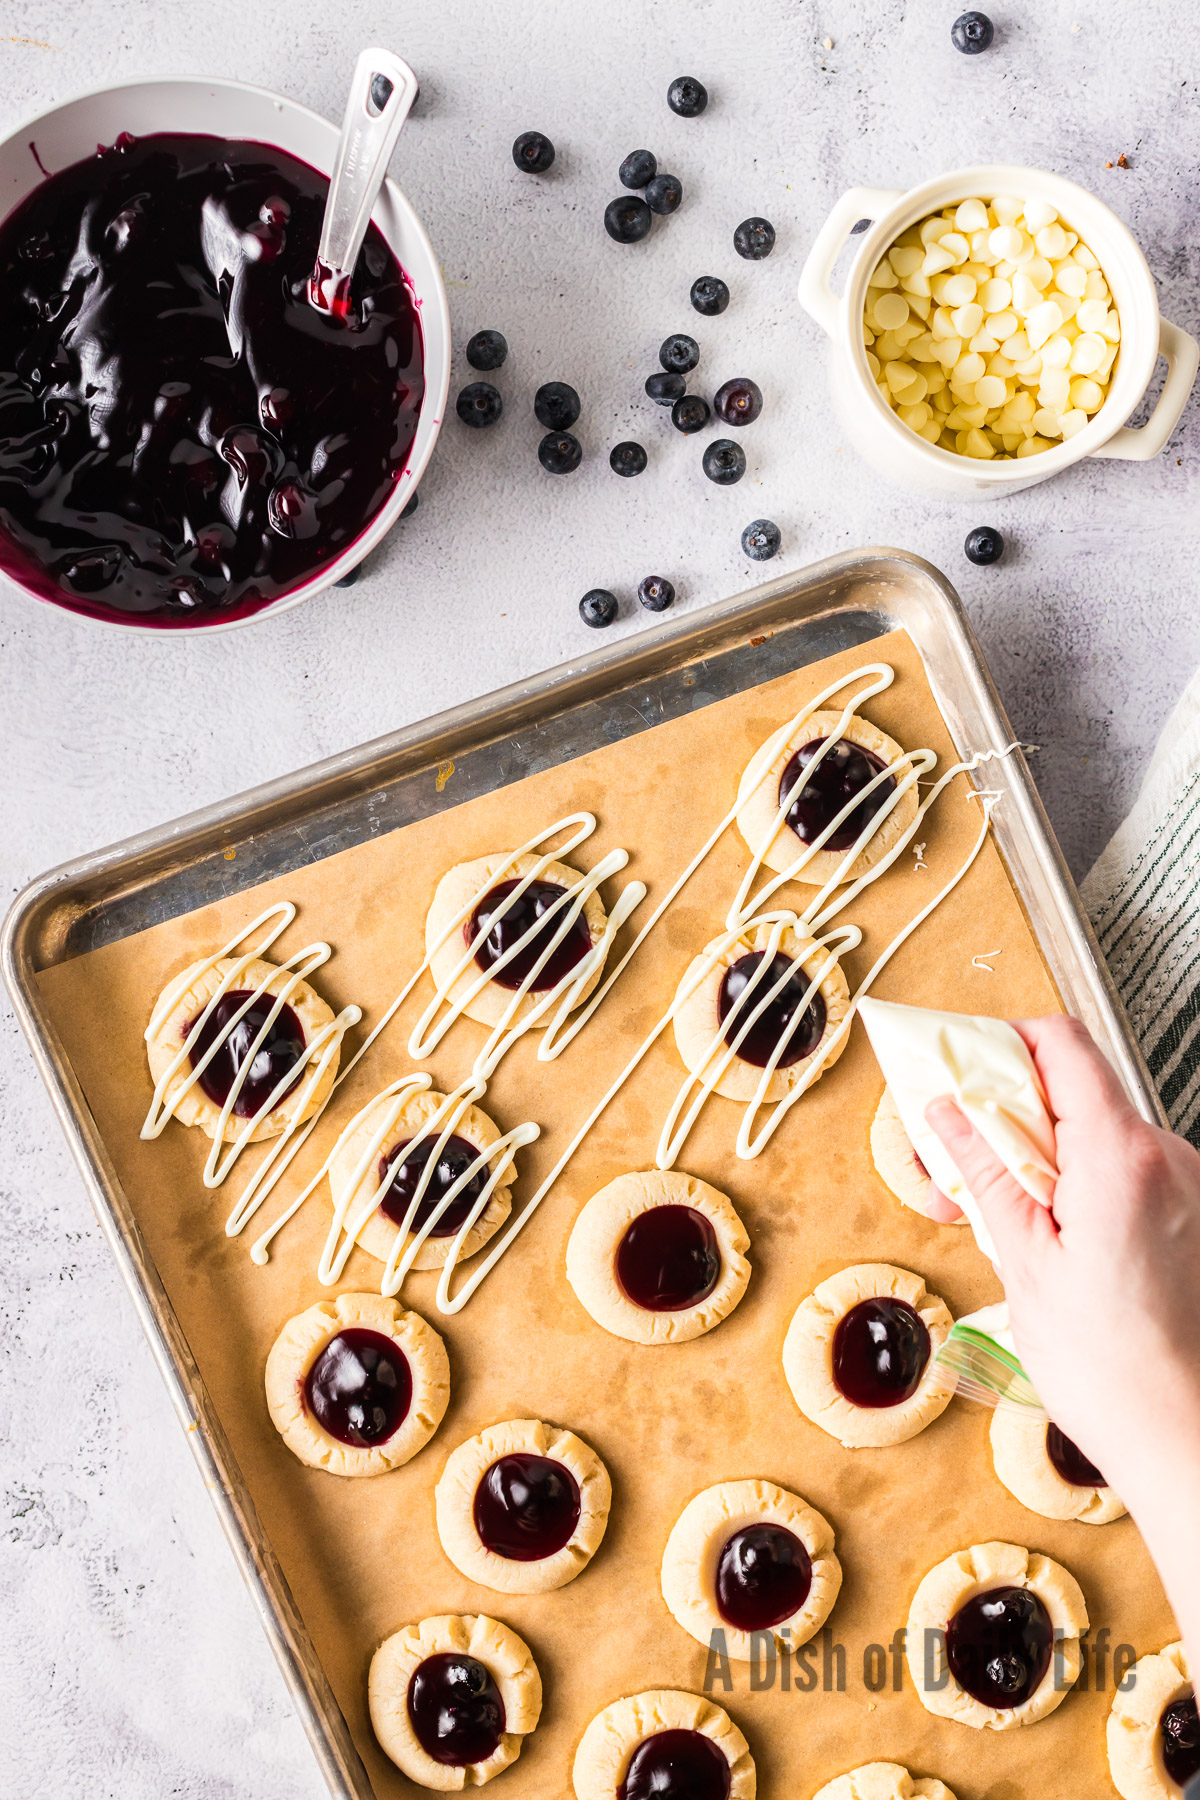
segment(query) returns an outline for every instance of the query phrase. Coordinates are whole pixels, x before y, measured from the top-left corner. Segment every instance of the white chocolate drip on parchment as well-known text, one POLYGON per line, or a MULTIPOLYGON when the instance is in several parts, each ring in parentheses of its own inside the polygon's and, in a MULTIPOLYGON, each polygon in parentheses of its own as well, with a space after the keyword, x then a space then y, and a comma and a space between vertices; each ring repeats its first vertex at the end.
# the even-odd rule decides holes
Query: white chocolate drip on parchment
MULTIPOLYGON (((292 1137, 300 1117, 339 1049, 345 1031, 362 1017, 361 1010, 352 1004, 310 1036, 306 1029, 304 1051, 234 1138, 222 1159, 227 1123, 259 1051, 281 1011, 300 983, 331 958, 330 945, 320 942, 297 951, 280 964, 275 965, 234 1014, 168 1100, 167 1091, 190 1057, 186 1038, 156 1083, 151 1105, 140 1133, 142 1139, 157 1139, 191 1089, 255 1003, 269 995, 273 1003, 261 1027, 240 1063, 221 1111, 203 1173, 204 1186, 214 1189, 223 1183, 259 1124, 276 1108, 294 1080, 297 1068, 308 1068, 282 1133, 275 1139, 266 1162, 270 1164, 292 1137), (279 973, 292 971, 277 994, 270 987, 279 973)), ((189 1027, 188 1034, 199 1033, 223 997, 236 988, 246 969, 269 949, 296 916, 295 905, 282 902, 266 910, 190 973, 186 988, 177 980, 168 985, 155 1007, 144 1035, 147 1042, 153 1042, 183 994, 224 959, 234 959, 205 1007, 189 1027), (261 941, 238 956, 233 953, 261 927, 267 927, 261 941)), ((329 1097, 306 1124, 310 1132, 329 1097)), ((264 1165, 260 1165, 254 1180, 262 1175, 264 1165)))
MULTIPOLYGON (((735 820, 742 800, 809 716, 853 683, 867 681, 846 703, 838 727, 781 800, 773 828, 753 857, 728 913, 722 948, 766 924, 776 948, 786 928, 813 938, 827 955, 795 1013, 792 1030, 797 1028, 820 983, 843 954, 862 940, 854 925, 817 937, 824 926, 895 863, 950 780, 1012 750, 980 753, 947 769, 918 806, 914 819, 885 856, 830 900, 841 879, 910 789, 937 764, 932 750, 904 752, 876 775, 790 864, 751 895, 765 852, 797 796, 859 706, 891 685, 895 672, 886 664, 866 664, 831 683, 774 732, 751 758, 734 804, 658 903, 615 968, 571 1019, 571 1000, 604 961, 614 935, 646 894, 642 882, 629 882, 609 917, 603 939, 514 1026, 511 1021, 537 974, 581 914, 587 895, 629 861, 626 851, 613 851, 547 910, 560 916, 557 930, 476 1059, 471 1076, 447 1100, 422 1135, 486 1094, 486 1082, 513 1043, 553 1011, 538 1052, 539 1060, 555 1059, 586 1024, 663 915, 735 820), (761 912, 763 904, 800 872, 871 792, 890 779, 895 786, 803 912, 761 912)), ((436 1299, 446 1316, 460 1311, 537 1210, 593 1127, 722 952, 710 946, 704 962, 581 1125, 544 1181, 483 1255, 454 1296, 449 1292, 463 1244, 519 1146, 540 1135, 532 1122, 515 1128, 470 1166, 405 1250, 402 1246, 437 1159, 432 1156, 384 1272, 382 1292, 395 1295, 428 1231, 478 1169, 500 1154, 504 1157, 458 1233, 440 1276, 436 1299)), ((793 1030, 786 1032, 743 1115, 736 1146, 740 1159, 757 1157, 849 1030, 860 1000, 897 950, 962 880, 983 847, 996 794, 986 793, 981 831, 961 867, 880 954, 854 995, 847 1014, 814 1054, 800 1081, 776 1104, 757 1136, 752 1135, 767 1085, 793 1030)), ((565 830, 575 834, 545 853, 497 911, 500 918, 550 862, 568 854, 597 828, 594 816, 581 812, 557 821, 512 852, 469 903, 460 909, 338 1077, 338 1086, 388 1025, 440 948, 522 855, 537 851, 565 830)), ((788 973, 757 998, 754 980, 738 1000, 749 1008, 733 1046, 715 1036, 699 1082, 690 1075, 665 1120, 658 1148, 658 1167, 671 1167, 737 1043, 790 977, 798 959, 789 959, 788 973), (679 1124, 692 1087, 700 1090, 679 1124)), ((461 1014, 469 993, 452 1003, 448 993, 468 967, 484 934, 479 933, 426 1009, 410 1037, 410 1054, 428 1056, 461 1014)), ((320 1171, 252 1247, 255 1261, 266 1262, 269 1243, 320 1183, 346 1137, 380 1099, 430 1086, 430 1077, 408 1076, 371 1098, 347 1125, 320 1171)), ((335 1218, 321 1262, 321 1280, 335 1282, 377 1201, 347 1217, 358 1175, 335 1218)), ((228 1223, 230 1234, 240 1231, 306 1140, 314 1118, 261 1189, 257 1177, 228 1223)), ((518 956, 549 916, 544 913, 501 960, 518 956)), ((473 994, 491 977, 488 971, 470 988, 473 994)))

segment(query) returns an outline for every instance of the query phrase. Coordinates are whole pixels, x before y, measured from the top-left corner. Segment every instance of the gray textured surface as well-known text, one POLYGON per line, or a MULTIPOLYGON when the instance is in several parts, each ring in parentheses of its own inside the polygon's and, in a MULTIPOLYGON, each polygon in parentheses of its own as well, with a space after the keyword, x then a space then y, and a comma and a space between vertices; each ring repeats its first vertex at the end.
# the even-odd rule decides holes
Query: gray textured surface
MULTIPOLYGON (((554 662, 585 646, 574 603, 589 585, 612 585, 625 601, 621 632, 644 629, 631 595, 643 573, 669 573, 690 606, 749 583, 737 536, 756 513, 778 519, 792 566, 861 542, 914 548, 950 572, 971 611, 1018 732, 1044 746, 1035 768, 1073 868, 1082 872, 1123 810, 1164 715, 1200 656, 1195 570, 1200 408, 1194 400, 1166 457, 1149 466, 1098 462, 984 512, 907 500, 839 449, 817 330, 797 312, 793 291, 804 251, 836 195, 854 183, 906 184, 968 161, 1009 159, 1059 170, 1099 192, 1130 224, 1146 250, 1168 317, 1200 328, 1200 115, 1194 79, 1200 30, 1189 8, 1057 0, 997 6, 998 46, 975 61, 949 47, 954 0, 758 0, 750 7, 644 0, 584 9, 565 0, 407 8, 366 3, 48 3, 11 6, 0 23, 0 130, 83 88, 150 72, 211 71, 278 87, 337 117, 353 54, 366 42, 390 43, 418 69, 424 91, 394 166, 443 255, 457 335, 495 324, 510 338, 505 420, 492 433, 469 436, 451 419, 410 519, 356 588, 211 642, 120 638, 0 590, 5 892, 58 861, 554 662), (702 343, 705 386, 742 371, 759 379, 768 405, 746 442, 752 477, 724 492, 702 480, 698 452, 640 397, 662 336, 690 328, 702 343), (644 142, 685 182, 685 208, 639 247, 611 246, 599 224, 621 154, 644 142), (571 380, 584 397, 585 466, 566 482, 543 476, 533 457, 532 389, 550 376, 571 380), (512 169, 507 145, 529 125, 546 130, 560 148, 553 176, 537 184, 512 169), (960 554, 964 531, 987 516, 1010 534, 1011 554, 997 570, 973 570, 960 554), (780 244, 769 263, 746 266, 731 251, 732 226, 753 211, 775 220, 780 244), (709 82, 714 101, 701 121, 677 121, 664 106, 666 81, 686 70, 709 82), (697 320, 686 298, 698 273, 725 274, 735 300, 721 320, 697 320), (607 447, 626 435, 647 443, 651 469, 631 483, 609 473, 607 447)), ((319 1782, 15 1027, 6 1014, 0 1161, 3 1318, 0 1339, 0 1685, 8 1746, 0 1762, 3 1798, 316 1797, 319 1782)))

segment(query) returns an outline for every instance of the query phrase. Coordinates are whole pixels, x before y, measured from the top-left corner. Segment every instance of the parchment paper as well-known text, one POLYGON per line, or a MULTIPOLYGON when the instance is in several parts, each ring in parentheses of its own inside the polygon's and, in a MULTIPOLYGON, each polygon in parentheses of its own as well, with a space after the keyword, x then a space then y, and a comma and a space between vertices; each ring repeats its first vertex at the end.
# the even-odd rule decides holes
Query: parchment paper
MULTIPOLYGON (((893 1449, 846 1451, 799 1414, 782 1377, 781 1344, 794 1308, 816 1283, 850 1262, 883 1260, 918 1271, 957 1315, 1000 1297, 995 1278, 965 1230, 933 1226, 895 1201, 872 1170, 867 1129, 883 1084, 861 1029, 756 1162, 732 1154, 740 1108, 711 1099, 677 1165, 728 1192, 751 1234, 752 1281, 740 1308, 711 1334, 680 1347, 633 1347, 606 1334, 584 1313, 564 1278, 565 1241, 581 1203, 618 1173, 651 1166, 661 1121, 683 1075, 669 1032, 594 1131, 528 1228, 460 1316, 442 1321, 433 1304, 435 1274, 411 1275, 401 1297, 444 1332, 452 1368, 451 1409, 433 1442, 406 1468, 372 1480, 340 1480, 295 1461, 269 1423, 263 1392, 264 1357, 285 1320, 323 1295, 314 1273, 330 1215, 323 1189, 277 1242, 267 1268, 250 1263, 248 1242, 317 1165, 348 1113, 406 1068, 407 1033, 432 992, 427 979, 339 1095, 291 1177, 241 1240, 226 1240, 222 1224, 253 1165, 248 1155, 223 1189, 208 1193, 199 1180, 207 1139, 172 1122, 156 1143, 137 1137, 152 1092, 141 1037, 153 1001, 171 973, 219 945, 274 898, 292 898, 300 914, 273 954, 325 937, 337 952, 315 983, 334 1008, 356 999, 371 1024, 421 959, 424 915, 436 881, 449 865, 513 846, 570 810, 592 809, 600 828, 572 859, 581 868, 623 845, 654 903, 730 805, 744 762, 775 726, 840 672, 877 659, 893 663, 897 682, 863 711, 904 746, 955 756, 910 640, 898 632, 363 845, 45 972, 41 987, 380 1799, 417 1793, 377 1748, 366 1713, 366 1669, 377 1642, 403 1624, 446 1611, 493 1613, 528 1640, 546 1684, 543 1720, 497 1792, 530 1800, 566 1800, 574 1749, 590 1717, 615 1697, 659 1685, 701 1690, 707 1654, 668 1615, 657 1575, 666 1535, 689 1497, 720 1478, 763 1477, 802 1494, 832 1520, 846 1579, 829 1627, 846 1656, 845 1692, 817 1690, 750 1689, 748 1665, 732 1664, 732 1691, 713 1690, 749 1738, 765 1800, 804 1800, 834 1774, 878 1758, 942 1777, 962 1800, 1092 1800, 1111 1793, 1103 1736, 1113 1688, 1074 1694, 1036 1727, 982 1734, 926 1713, 910 1686, 871 1693, 863 1684, 863 1647, 890 1644, 922 1574, 951 1550, 999 1537, 1051 1554, 1081 1581, 1093 1623, 1144 1654, 1176 1634, 1150 1561, 1130 1520, 1102 1527, 1045 1521, 1011 1499, 992 1471, 985 1410, 958 1401, 920 1437, 893 1449), (612 1517, 601 1551, 579 1579, 551 1595, 507 1598, 466 1581, 441 1552, 432 1493, 450 1449, 488 1424, 533 1415, 577 1431, 602 1455, 614 1479, 612 1517)), ((667 1005, 692 954, 719 930, 748 855, 732 829, 648 941, 592 1023, 556 1063, 538 1064, 534 1032, 504 1062, 483 1104, 502 1130, 535 1118, 544 1136, 521 1156, 517 1199, 531 1192, 575 1127, 667 1005)), ((964 884, 898 954, 874 990, 881 998, 1004 1016, 1058 1010, 1058 1001, 999 855, 989 842, 964 884)), ((848 910, 866 938, 846 964, 852 986, 893 932, 944 882, 974 840, 980 813, 960 777, 930 816, 922 871, 908 857, 848 910)), ((462 1019, 427 1065, 443 1092, 464 1078, 485 1031, 462 1019)), ((357 1251, 340 1289, 377 1289, 381 1265, 357 1251)))

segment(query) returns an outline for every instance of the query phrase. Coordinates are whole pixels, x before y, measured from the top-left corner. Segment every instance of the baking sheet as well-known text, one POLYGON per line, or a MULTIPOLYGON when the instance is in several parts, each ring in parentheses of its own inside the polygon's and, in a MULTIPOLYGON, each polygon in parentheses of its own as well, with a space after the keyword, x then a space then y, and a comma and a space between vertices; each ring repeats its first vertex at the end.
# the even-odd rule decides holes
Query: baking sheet
MULTIPOLYGON (((691 1494, 719 1479, 759 1475, 799 1492, 831 1518, 847 1579, 829 1625, 846 1653, 846 1692, 750 1691, 747 1666, 733 1664, 733 1692, 714 1691, 749 1736, 763 1793, 810 1793, 836 1772, 877 1757, 942 1776, 962 1800, 1054 1793, 1062 1800, 1111 1792, 1103 1748, 1109 1692, 1077 1694, 1034 1729, 978 1734, 925 1713, 912 1691, 868 1693, 861 1679, 865 1644, 889 1644, 922 1573, 952 1549, 997 1536, 1055 1555, 1081 1580, 1094 1622, 1144 1653, 1175 1634, 1157 1579, 1129 1520, 1102 1528, 1042 1521, 1012 1501, 991 1472, 985 1412, 959 1404, 912 1443, 881 1451, 846 1452, 797 1413, 783 1380, 779 1349, 794 1306, 818 1281, 849 1262, 884 1259, 917 1270, 957 1315, 998 1296, 994 1279, 963 1231, 935 1227, 900 1208, 872 1172, 866 1132, 882 1084, 861 1031, 755 1163, 732 1155, 739 1108, 712 1099, 678 1163, 729 1193, 749 1229, 754 1273, 745 1301, 717 1331, 688 1345, 652 1350, 609 1338, 581 1310, 563 1276, 564 1243, 580 1203, 616 1174, 652 1164, 660 1122, 684 1075, 668 1035, 603 1118, 525 1233, 460 1316, 443 1322, 432 1305, 435 1275, 410 1276, 402 1297, 444 1332, 452 1362, 452 1405, 434 1442, 405 1469, 370 1482, 342 1482, 296 1463, 270 1426, 261 1389, 264 1356, 284 1320, 320 1296, 314 1267, 330 1214, 318 1194, 259 1269, 221 1227, 249 1166, 212 1195, 198 1181, 207 1140, 174 1125, 154 1144, 136 1137, 150 1096, 140 1032, 161 985, 185 961, 211 951, 273 899, 292 898, 301 912, 276 954, 325 936, 337 952, 316 985, 335 1008, 356 999, 372 1022, 420 959, 425 906, 446 866, 518 843, 569 810, 594 810, 600 829, 572 858, 582 868, 620 844, 655 900, 729 807, 742 765, 770 730, 840 670, 890 660, 898 681, 863 710, 904 745, 954 754, 911 641, 898 632, 561 765, 60 965, 39 976, 44 1002, 84 1092, 379 1797, 417 1792, 377 1750, 365 1712, 365 1672, 375 1643, 400 1625, 438 1611, 492 1611, 528 1639, 547 1686, 543 1719, 505 1783, 528 1800, 562 1800, 577 1738, 596 1709, 619 1695, 650 1686, 701 1687, 706 1655, 667 1614, 656 1576, 665 1536, 691 1494), (503 1597, 466 1581, 441 1553, 431 1495, 448 1451, 487 1423, 535 1415, 580 1432, 607 1461, 615 1488, 606 1543, 584 1575, 556 1595, 503 1597)), ((497 1072, 484 1105, 503 1130, 534 1117, 543 1139, 521 1155, 517 1199, 534 1189, 577 1123, 668 1003, 690 955, 718 929, 747 857, 732 830, 681 896, 586 1031, 556 1063, 538 1064, 528 1038, 497 1072)), ((961 887, 901 951, 874 989, 880 997, 1008 1015, 1056 1008, 1054 990, 1000 858, 990 843, 961 887)), ((980 815, 961 778, 931 814, 923 870, 898 867, 849 910, 867 935, 846 966, 852 980, 967 853, 980 815)), ((431 990, 426 982, 343 1090, 295 1172, 297 1187, 348 1112, 408 1067, 404 1043, 431 990)), ((427 1066, 444 1092, 466 1075, 484 1029, 461 1020, 427 1066)), ((340 1289, 376 1287, 380 1265, 356 1252, 340 1289)))

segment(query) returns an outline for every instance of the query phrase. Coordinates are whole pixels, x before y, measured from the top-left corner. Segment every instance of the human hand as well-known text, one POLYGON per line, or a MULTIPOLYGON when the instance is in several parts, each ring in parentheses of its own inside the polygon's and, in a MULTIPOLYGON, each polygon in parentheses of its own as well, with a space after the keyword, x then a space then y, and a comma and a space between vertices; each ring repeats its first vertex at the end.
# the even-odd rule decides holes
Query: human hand
MULTIPOLYGON (((1018 1354, 1051 1417, 1101 1471, 1135 1516, 1162 1568, 1164 1556, 1177 1562, 1180 1529, 1195 1539, 1194 1518, 1200 1495, 1200 1156, 1186 1141, 1146 1122, 1137 1114, 1107 1063, 1079 1022, 1061 1016, 1016 1023, 1038 1069, 1055 1121, 1059 1177, 1050 1211, 1027 1195, 949 1097, 931 1103, 926 1114, 979 1204, 998 1251, 1018 1354)), ((1193 1552, 1192 1627, 1200 1632, 1200 1552, 1193 1552)))

